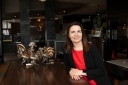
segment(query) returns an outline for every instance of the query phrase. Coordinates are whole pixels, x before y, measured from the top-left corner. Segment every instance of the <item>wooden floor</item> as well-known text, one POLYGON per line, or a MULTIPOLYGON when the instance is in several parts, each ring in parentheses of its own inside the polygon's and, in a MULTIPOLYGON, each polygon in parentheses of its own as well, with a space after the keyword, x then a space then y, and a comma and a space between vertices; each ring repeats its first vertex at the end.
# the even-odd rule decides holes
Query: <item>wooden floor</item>
POLYGON ((4 63, 0 64, 0 82, 1 82, 9 66, 9 63, 4 63))
POLYGON ((4 76, 1 80, 0 85, 89 85, 82 79, 78 81, 77 81, 70 79, 69 75, 67 74, 65 69, 64 64, 59 63, 58 61, 53 64, 51 64, 41 65, 37 67, 27 68, 24 66, 20 66, 20 60, 15 60, 13 61, 11 60, 10 64, 4 76))

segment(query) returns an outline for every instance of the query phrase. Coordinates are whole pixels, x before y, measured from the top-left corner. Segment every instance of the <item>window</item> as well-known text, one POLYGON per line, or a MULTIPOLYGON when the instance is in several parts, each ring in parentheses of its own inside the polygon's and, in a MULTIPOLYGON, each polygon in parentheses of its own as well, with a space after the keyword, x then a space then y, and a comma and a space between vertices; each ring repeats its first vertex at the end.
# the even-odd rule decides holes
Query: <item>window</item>
POLYGON ((3 20, 2 22, 3 34, 3 41, 12 41, 11 28, 11 22, 7 21, 8 20, 3 20))
POLYGON ((5 20, 3 21, 2 22, 3 34, 4 35, 10 35, 11 25, 12 24, 8 21, 5 20))

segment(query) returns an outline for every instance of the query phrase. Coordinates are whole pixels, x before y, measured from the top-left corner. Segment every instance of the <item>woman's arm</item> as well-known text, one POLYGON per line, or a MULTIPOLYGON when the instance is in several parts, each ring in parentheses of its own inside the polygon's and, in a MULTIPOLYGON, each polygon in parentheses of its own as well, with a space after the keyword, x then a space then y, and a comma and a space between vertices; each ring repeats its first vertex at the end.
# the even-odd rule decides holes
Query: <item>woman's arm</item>
POLYGON ((71 66, 69 62, 69 60, 68 56, 69 58, 68 53, 67 55, 64 51, 63 53, 64 59, 64 63, 66 68, 66 72, 67 70, 68 74, 71 68, 71 66))

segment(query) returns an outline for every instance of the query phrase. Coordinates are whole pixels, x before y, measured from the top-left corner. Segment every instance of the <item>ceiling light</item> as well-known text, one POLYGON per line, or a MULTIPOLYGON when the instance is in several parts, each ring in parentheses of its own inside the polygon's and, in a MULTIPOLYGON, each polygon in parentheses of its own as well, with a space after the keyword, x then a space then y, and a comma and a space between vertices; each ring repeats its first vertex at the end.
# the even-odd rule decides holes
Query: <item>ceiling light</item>
POLYGON ((38 0, 44 2, 47 0, 38 0))

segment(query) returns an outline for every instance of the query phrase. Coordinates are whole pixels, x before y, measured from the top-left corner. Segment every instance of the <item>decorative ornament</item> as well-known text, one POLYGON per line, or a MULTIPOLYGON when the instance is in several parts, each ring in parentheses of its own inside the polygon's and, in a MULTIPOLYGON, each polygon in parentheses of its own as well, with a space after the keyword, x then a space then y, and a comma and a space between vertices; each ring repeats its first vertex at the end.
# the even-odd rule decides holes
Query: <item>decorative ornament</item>
POLYGON ((53 58, 55 52, 54 48, 45 46, 43 47, 39 47, 37 51, 35 51, 35 47, 37 47, 35 43, 36 42, 31 42, 29 43, 29 47, 27 50, 26 48, 22 43, 18 44, 17 45, 17 54, 18 58, 21 58, 22 60, 21 65, 26 65, 27 68, 35 66, 42 64, 45 64, 50 61, 48 60, 51 58, 53 58))

